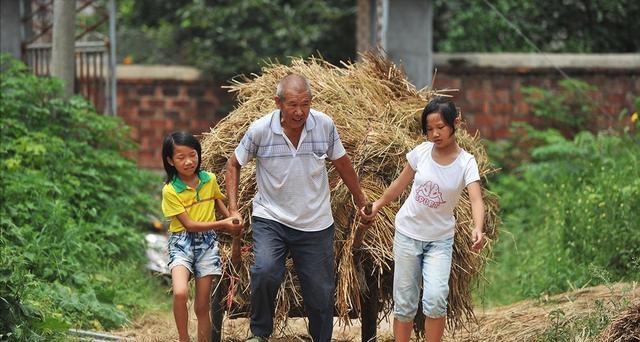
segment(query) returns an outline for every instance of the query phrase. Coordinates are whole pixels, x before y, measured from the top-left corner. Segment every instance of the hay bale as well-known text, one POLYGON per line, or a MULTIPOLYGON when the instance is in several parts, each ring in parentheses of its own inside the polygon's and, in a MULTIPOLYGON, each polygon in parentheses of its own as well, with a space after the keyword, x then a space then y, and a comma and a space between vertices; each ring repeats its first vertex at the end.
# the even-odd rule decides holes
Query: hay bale
POLYGON ((605 342, 623 342, 640 341, 640 303, 614 318, 607 328, 601 333, 599 340, 605 342))
MULTIPOLYGON (((203 167, 219 174, 224 173, 225 164, 252 121, 276 108, 273 99, 277 82, 287 74, 296 73, 309 78, 313 94, 313 108, 328 114, 333 118, 344 145, 360 178, 364 193, 372 200, 377 199, 401 171, 406 162, 405 154, 424 140, 420 132, 420 113, 429 99, 440 94, 430 90, 418 90, 406 80, 405 74, 390 61, 373 54, 365 54, 361 62, 338 67, 316 58, 306 60, 296 59, 288 66, 273 64, 263 68, 263 75, 236 81, 228 88, 237 95, 238 106, 212 130, 203 136, 203 167)), ((470 251, 472 215, 466 190, 455 213, 457 220, 448 315, 448 328, 455 328, 474 316, 470 290, 473 282, 478 280, 491 249, 491 242, 497 238, 498 214, 498 201, 496 196, 483 189, 486 211, 485 231, 489 240, 488 248, 481 254, 470 251)), ((355 267, 352 251, 353 233, 358 223, 355 206, 348 191, 331 165, 329 172, 333 213, 336 224, 334 249, 336 257, 337 283, 336 306, 338 314, 346 323, 350 311, 359 310, 359 293, 366 290, 359 267, 355 267)), ((390 284, 392 277, 392 244, 395 214, 408 194, 408 188, 399 201, 383 209, 372 227, 366 234, 362 246, 367 262, 372 262, 380 284, 390 284)), ((277 298, 276 326, 284 326, 289 308, 301 306, 301 298, 296 276, 291 263, 287 261, 287 274, 277 298)), ((250 226, 246 226, 244 238, 243 268, 234 283, 233 298, 229 298, 236 308, 248 307, 249 277, 248 266, 252 263, 250 226)), ((255 193, 255 161, 241 168, 238 202, 242 216, 249 222, 251 215, 251 201, 255 193)), ((463 128, 457 132, 458 144, 476 157, 482 178, 493 172, 479 137, 470 135, 463 128)), ((388 310, 391 300, 391 286, 381 286, 382 303, 388 310)), ((229 254, 228 242, 222 242, 223 259, 227 259, 229 254)))

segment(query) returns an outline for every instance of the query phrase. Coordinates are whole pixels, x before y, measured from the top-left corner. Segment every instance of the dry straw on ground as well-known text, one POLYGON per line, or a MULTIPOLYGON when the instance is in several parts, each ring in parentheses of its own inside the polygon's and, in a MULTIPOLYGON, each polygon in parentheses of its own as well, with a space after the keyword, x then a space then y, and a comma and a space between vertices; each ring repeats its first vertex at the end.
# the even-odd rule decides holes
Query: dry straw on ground
POLYGON ((570 322, 581 320, 586 323, 579 325, 579 329, 584 329, 587 321, 595 322, 602 319, 602 315, 617 311, 627 306, 622 304, 627 303, 635 308, 624 312, 614 319, 609 327, 599 336, 589 336, 585 330, 579 331, 571 341, 625 342, 630 341, 639 341, 640 331, 640 288, 637 283, 620 283, 586 288, 556 295, 533 300, 527 300, 478 313, 477 323, 469 324, 466 329, 447 334, 445 341, 470 342, 481 341, 491 342, 520 341, 548 341, 550 337, 543 339, 544 335, 556 329, 567 329, 571 326, 570 322))
MULTIPOLYGON (((203 168, 223 175, 226 162, 252 121, 275 109, 274 95, 277 82, 287 74, 296 73, 309 78, 313 94, 313 108, 326 113, 333 118, 344 145, 361 180, 362 187, 370 200, 377 199, 406 164, 405 154, 425 139, 420 133, 419 116, 428 100, 437 95, 434 90, 418 90, 406 80, 404 73, 391 62, 376 55, 368 54, 360 62, 337 67, 319 59, 293 60, 290 66, 274 64, 264 68, 262 75, 235 82, 229 89, 237 95, 238 106, 210 132, 203 135, 203 168)), ((470 251, 472 221, 468 196, 465 192, 456 210, 457 223, 448 317, 449 328, 466 324, 474 316, 470 290, 481 276, 483 267, 491 250, 491 242, 497 238, 498 214, 498 202, 495 195, 483 189, 486 212, 485 232, 490 240, 482 255, 470 251)), ((337 227, 334 246, 336 258, 337 287, 336 304, 337 313, 346 322, 350 311, 359 310, 358 294, 366 289, 360 269, 354 262, 352 250, 353 230, 357 224, 356 211, 350 194, 331 166, 329 170, 333 212, 337 227)), ((391 300, 390 281, 392 274, 392 243, 395 214, 408 189, 399 202, 391 204, 382 210, 373 227, 367 232, 363 243, 364 259, 373 263, 376 276, 381 285, 380 296, 384 307, 388 308, 391 300)), ((248 268, 252 262, 250 228, 248 224, 243 239, 243 266, 234 281, 234 289, 228 299, 236 312, 248 309, 249 279, 248 268)), ((302 299, 290 259, 287 263, 288 270, 283 286, 278 294, 276 320, 279 327, 284 327, 289 309, 301 307, 302 299)), ((239 205, 245 221, 250 222, 251 202, 256 190, 255 177, 255 164, 252 162, 242 168, 239 191, 239 205)), ((457 136, 459 144, 476 157, 482 178, 492 172, 485 150, 477 136, 471 136, 463 129, 458 129, 457 136)), ((229 257, 228 243, 223 243, 223 257, 229 257)))
POLYGON ((614 318, 610 324, 602 333, 600 337, 602 342, 625 342, 640 341, 640 300, 637 304, 614 318))

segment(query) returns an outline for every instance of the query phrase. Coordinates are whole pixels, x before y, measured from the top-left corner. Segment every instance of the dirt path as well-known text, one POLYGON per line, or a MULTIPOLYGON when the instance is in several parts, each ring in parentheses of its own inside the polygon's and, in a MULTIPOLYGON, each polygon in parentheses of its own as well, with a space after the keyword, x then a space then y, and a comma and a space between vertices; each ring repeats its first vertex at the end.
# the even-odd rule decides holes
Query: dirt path
MULTIPOLYGON (((600 286, 578 290, 537 300, 527 300, 507 306, 484 310, 476 310, 477 323, 468 324, 469 331, 448 332, 445 341, 527 341, 540 334, 550 325, 550 313, 556 310, 562 310, 565 320, 599 310, 596 301, 600 301, 606 305, 612 306, 625 301, 633 305, 640 305, 640 285, 636 283, 631 284, 618 284, 612 287, 600 286)), ((139 318, 130 326, 113 334, 125 337, 129 341, 151 341, 155 342, 176 341, 177 337, 172 312, 154 312, 139 318)), ((250 335, 248 319, 224 319, 223 337, 224 341, 242 341, 250 335)), ((306 323, 303 318, 289 319, 287 329, 270 340, 283 342, 294 341, 310 341, 306 336, 306 323)), ((335 341, 360 341, 360 323, 354 320, 348 328, 335 323, 333 337, 335 341)), ((384 318, 378 326, 378 342, 393 341, 390 320, 384 318)), ((190 320, 191 336, 195 336, 195 317, 190 320)))
MULTIPOLYGON (((130 326, 122 330, 110 333, 115 335, 122 336, 131 341, 160 342, 177 341, 177 335, 172 314, 171 312, 152 312, 138 319, 130 326)), ((224 319, 222 335, 224 341, 243 341, 250 336, 248 319, 244 318, 224 319)), ((284 332, 277 333, 270 341, 310 341, 306 335, 306 321, 301 318, 290 318, 284 332)), ((339 325, 336 319, 334 323, 333 340, 338 341, 360 341, 360 323, 354 319, 351 326, 347 327, 339 325)), ((382 321, 378 328, 379 341, 392 340, 391 326, 389 322, 382 321)), ((196 322, 195 317, 190 317, 189 330, 193 340, 196 335, 196 322)))

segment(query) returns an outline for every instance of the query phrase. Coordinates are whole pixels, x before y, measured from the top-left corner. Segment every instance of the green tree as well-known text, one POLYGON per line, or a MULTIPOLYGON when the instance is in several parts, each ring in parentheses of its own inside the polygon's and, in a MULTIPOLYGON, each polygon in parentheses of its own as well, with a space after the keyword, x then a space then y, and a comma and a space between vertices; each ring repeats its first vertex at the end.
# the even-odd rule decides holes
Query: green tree
POLYGON ((607 52, 640 52, 640 37, 637 33, 640 29, 640 2, 633 0, 566 0, 562 1, 534 0, 519 1, 505 0, 468 1, 463 0, 436 0, 434 8, 434 46, 437 51, 450 52, 533 52, 537 51, 534 45, 544 52, 602 53, 607 52), (514 27, 523 34, 518 33, 514 27))
MULTIPOLYGON (((206 71, 214 78, 224 82, 230 77, 259 71, 264 60, 277 59, 283 63, 288 56, 306 57, 317 53, 333 64, 355 58, 356 0, 329 0, 323 1, 301 0, 186 0, 164 1, 142 0, 119 0, 118 59, 128 55, 137 63, 185 64, 193 65, 206 71)), ((603 53, 640 51, 640 20, 640 2, 633 0, 566 0, 559 2, 544 0, 491 0, 479 1, 457 0, 434 0, 434 47, 438 52, 534 52, 538 49, 545 52, 603 53)))
POLYGON ((247 74, 258 71, 265 60, 278 60, 282 62, 289 56, 307 56, 320 54, 330 62, 353 59, 355 55, 355 2, 347 0, 315 1, 225 0, 202 0, 163 2, 157 6, 155 1, 129 1, 120 2, 123 34, 120 39, 125 41, 125 54, 133 54, 133 59, 142 62, 160 62, 164 55, 172 62, 194 65, 210 73, 213 78, 223 81, 238 74, 247 74), (136 48, 137 36, 151 38, 154 43, 163 47, 152 54, 153 49, 136 48))

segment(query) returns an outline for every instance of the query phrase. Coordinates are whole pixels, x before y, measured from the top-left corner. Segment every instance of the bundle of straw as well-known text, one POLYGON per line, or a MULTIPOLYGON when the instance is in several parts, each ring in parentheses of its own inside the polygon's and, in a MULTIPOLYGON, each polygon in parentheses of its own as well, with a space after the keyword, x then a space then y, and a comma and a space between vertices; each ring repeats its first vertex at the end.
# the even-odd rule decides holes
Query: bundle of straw
POLYGON ((601 333, 600 338, 601 341, 610 342, 623 342, 640 341, 640 303, 614 318, 607 328, 601 333))
MULTIPOLYGON (((420 131, 420 114, 428 100, 441 93, 430 90, 418 90, 408 82, 403 72, 390 61, 375 54, 365 54, 360 62, 337 67, 317 58, 293 60, 290 66, 273 64, 263 68, 262 75, 236 81, 228 88, 237 94, 238 107, 202 138, 204 169, 223 174, 226 162, 252 121, 275 109, 274 96, 278 80, 293 72, 309 79, 313 95, 313 108, 325 113, 333 118, 344 145, 360 178, 362 188, 370 201, 379 198, 385 189, 398 175, 406 163, 405 153, 424 141, 420 131)), ((497 238, 498 214, 498 202, 496 196, 483 189, 486 212, 485 231, 489 240, 488 248, 481 254, 470 251, 472 220, 468 196, 465 192, 455 212, 457 221, 449 299, 448 324, 451 329, 474 317, 470 291, 472 283, 478 279, 490 252, 491 242, 497 238)), ((346 323, 350 312, 360 310, 359 294, 366 289, 360 269, 354 263, 352 248, 354 232, 357 225, 357 212, 350 194, 333 167, 329 167, 329 175, 333 214, 336 224, 335 252, 337 289, 336 300, 337 313, 346 323)), ((374 271, 380 284, 389 284, 392 277, 392 245, 395 215, 410 189, 406 189, 400 201, 391 204, 381 210, 374 225, 366 232, 362 247, 365 261, 373 263, 374 271)), ((299 287, 292 265, 289 260, 287 275, 278 295, 276 321, 284 325, 290 309, 303 307, 299 287)), ((229 301, 236 307, 248 307, 249 281, 248 265, 252 263, 250 226, 246 226, 244 238, 243 265, 231 291, 229 301)), ((255 162, 242 167, 238 197, 241 213, 248 223, 251 216, 251 201, 256 191, 255 174, 255 162)), ((459 145, 476 157, 482 178, 492 172, 486 153, 477 136, 471 136, 463 129, 458 129, 457 134, 459 145)), ((387 309, 391 300, 390 287, 381 286, 381 301, 387 309)), ((229 255, 228 243, 222 242, 223 260, 229 255)))

